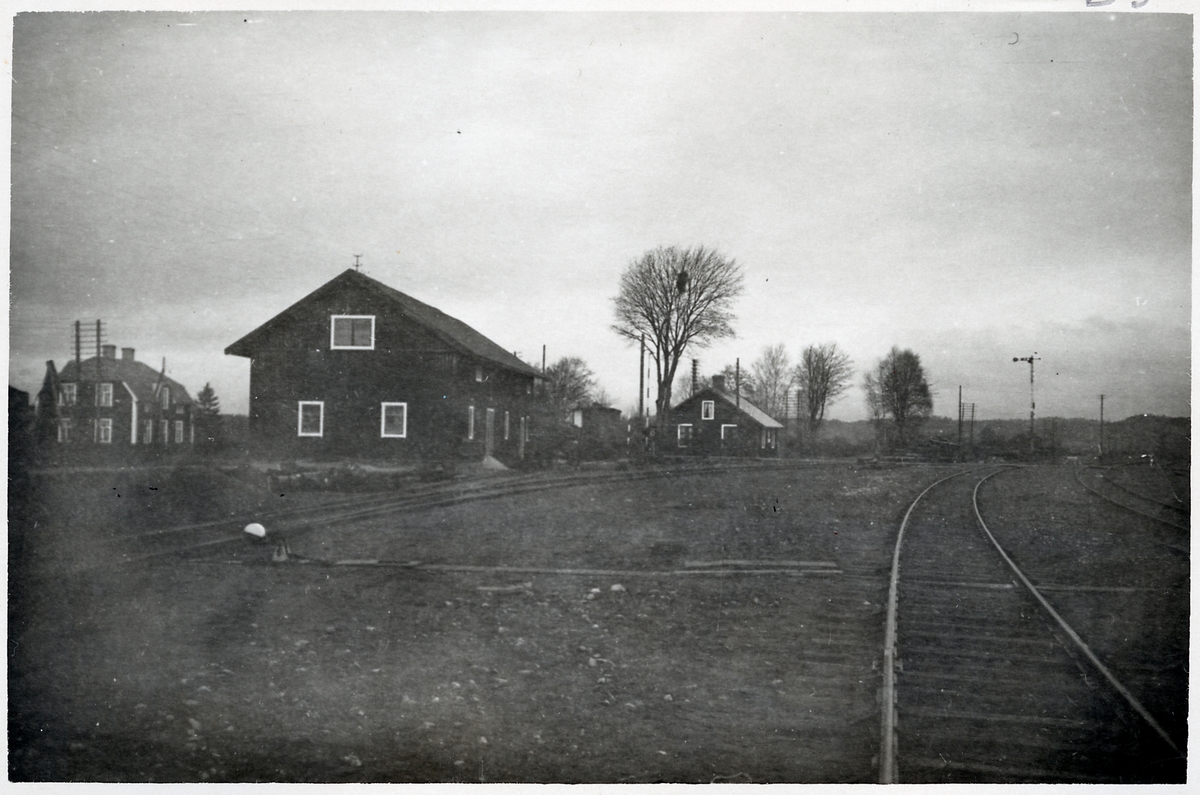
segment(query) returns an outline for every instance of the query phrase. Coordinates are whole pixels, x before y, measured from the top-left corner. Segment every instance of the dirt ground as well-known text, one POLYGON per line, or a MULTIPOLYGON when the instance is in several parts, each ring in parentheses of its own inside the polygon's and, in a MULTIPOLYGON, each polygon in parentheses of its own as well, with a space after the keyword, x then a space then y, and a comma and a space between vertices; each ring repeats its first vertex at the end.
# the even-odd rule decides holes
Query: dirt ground
POLYGON ((882 609, 896 528, 907 502, 942 471, 931 467, 879 470, 843 466, 701 475, 579 487, 461 504, 346 525, 330 523, 289 540, 293 554, 314 562, 271 563, 265 549, 234 544, 197 559, 163 558, 142 563, 74 569, 112 522, 193 521, 207 512, 241 510, 255 503, 255 494, 209 492, 198 506, 186 500, 187 478, 154 491, 128 484, 120 508, 103 478, 50 485, 35 494, 34 521, 14 523, 10 536, 9 671, 10 779, 27 781, 552 782, 870 782, 877 774, 882 609), (697 574, 715 568, 759 569, 785 562, 792 573, 697 574), (330 564, 365 559, 425 566, 330 564))

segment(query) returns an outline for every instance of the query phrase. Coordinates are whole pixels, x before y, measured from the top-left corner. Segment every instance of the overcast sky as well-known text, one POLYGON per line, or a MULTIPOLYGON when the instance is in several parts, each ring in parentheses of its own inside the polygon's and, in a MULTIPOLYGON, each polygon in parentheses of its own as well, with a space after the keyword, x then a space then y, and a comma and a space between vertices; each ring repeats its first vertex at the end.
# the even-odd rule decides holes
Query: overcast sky
MULTIPOLYGON (((833 341, 849 353, 859 374, 896 344, 919 353, 936 392, 934 413, 954 417, 959 384, 981 419, 1029 416, 1029 368, 1011 359, 1037 353, 1037 416, 1097 416, 1103 392, 1106 419, 1141 413, 1190 415, 1192 16, 1091 11, 1067 14, 203 13, 17 14, 13 38, 10 382, 36 393, 48 358, 61 367, 72 354, 71 323, 104 320, 108 339, 196 391, 211 381, 227 414, 247 411, 249 362, 222 349, 361 259, 363 272, 465 321, 531 363, 581 355, 622 410, 637 405, 638 351, 610 330, 617 279, 630 261, 657 245, 712 246, 741 264, 748 287, 736 306, 738 337, 695 352, 706 375, 739 358, 747 368, 766 345, 783 342, 794 360, 805 345, 833 341)), ((830 413, 841 420, 865 417, 862 393, 855 388, 830 413)))

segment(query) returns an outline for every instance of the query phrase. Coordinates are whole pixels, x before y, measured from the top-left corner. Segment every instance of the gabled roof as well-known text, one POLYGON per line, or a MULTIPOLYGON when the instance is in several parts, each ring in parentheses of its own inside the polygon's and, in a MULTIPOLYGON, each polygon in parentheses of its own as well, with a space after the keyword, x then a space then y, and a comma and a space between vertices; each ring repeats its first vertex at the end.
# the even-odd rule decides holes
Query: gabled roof
MULTIPOLYGON (((170 387, 172 403, 189 404, 193 402, 183 385, 166 376, 160 376, 160 372, 143 363, 133 360, 119 359, 100 356, 100 382, 126 383, 140 401, 154 402, 157 398, 156 389, 161 386, 170 387)), ((76 375, 76 362, 70 359, 64 366, 58 377, 60 382, 70 382, 81 381, 85 383, 96 383, 96 356, 82 361, 81 368, 82 378, 76 375)))
POLYGON ((428 330, 445 343, 459 350, 513 371, 540 377, 535 369, 466 324, 410 296, 352 269, 348 269, 336 277, 226 348, 225 354, 250 357, 268 332, 301 316, 307 304, 346 287, 355 287, 367 290, 391 302, 405 315, 428 330))
POLYGON ((679 410, 686 404, 705 397, 711 395, 733 406, 766 428, 783 428, 784 426, 761 409, 753 404, 744 397, 739 400, 734 395, 711 386, 697 392, 676 406, 674 410, 679 410))

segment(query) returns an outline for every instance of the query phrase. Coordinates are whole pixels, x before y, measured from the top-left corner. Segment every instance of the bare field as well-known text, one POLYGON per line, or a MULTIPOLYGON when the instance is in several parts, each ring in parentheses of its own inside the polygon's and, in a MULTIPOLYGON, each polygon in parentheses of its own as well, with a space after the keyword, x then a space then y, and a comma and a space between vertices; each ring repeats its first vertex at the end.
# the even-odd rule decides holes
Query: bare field
POLYGON ((331 523, 290 539, 292 551, 314 562, 271 563, 264 548, 222 546, 199 560, 171 558, 64 573, 103 529, 114 498, 102 484, 38 494, 42 507, 83 503, 87 511, 43 510, 59 524, 27 528, 14 556, 17 588, 10 596, 10 778, 17 780, 162 781, 870 782, 877 777, 880 665, 888 568, 900 515, 914 495, 947 470, 933 467, 880 470, 833 467, 695 475, 578 487, 412 512, 354 524, 331 523), (332 565, 346 560, 379 560, 383 565, 332 565), (421 561, 419 568, 385 565, 421 561))

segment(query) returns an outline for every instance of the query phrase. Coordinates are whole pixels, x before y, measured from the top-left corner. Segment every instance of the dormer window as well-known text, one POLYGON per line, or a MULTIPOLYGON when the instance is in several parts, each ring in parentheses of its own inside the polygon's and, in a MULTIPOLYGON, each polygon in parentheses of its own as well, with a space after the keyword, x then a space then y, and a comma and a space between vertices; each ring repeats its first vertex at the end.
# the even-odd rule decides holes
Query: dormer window
POLYGON ((355 315, 332 315, 331 320, 331 349, 353 349, 370 350, 374 349, 374 338, 375 316, 355 315))

